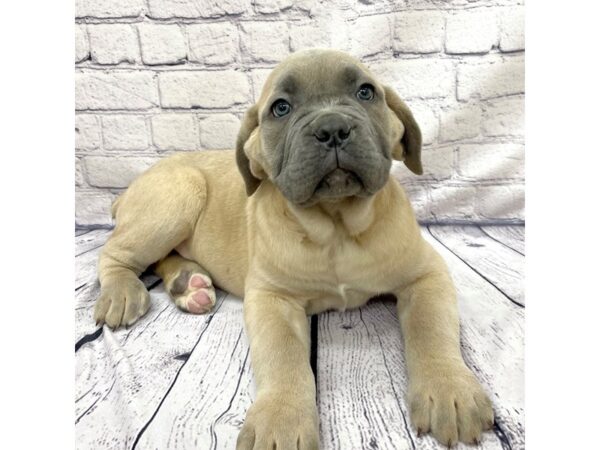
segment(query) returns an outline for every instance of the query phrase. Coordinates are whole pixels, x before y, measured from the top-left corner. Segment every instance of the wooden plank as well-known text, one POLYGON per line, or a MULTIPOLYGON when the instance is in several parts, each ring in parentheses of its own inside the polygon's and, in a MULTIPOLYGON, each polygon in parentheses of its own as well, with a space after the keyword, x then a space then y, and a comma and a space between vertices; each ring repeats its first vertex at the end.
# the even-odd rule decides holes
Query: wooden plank
MULTIPOLYGON (((319 320, 324 324, 319 330, 318 395, 321 426, 321 447, 327 449, 350 449, 359 448, 431 450, 441 447, 430 435, 418 437, 411 425, 406 399, 408 382, 403 355, 403 345, 394 302, 376 301, 357 310, 327 313, 319 320)), ((501 441, 493 434, 487 433, 483 436, 481 449, 498 450, 502 449, 501 441)), ((459 443, 456 449, 466 450, 472 448, 459 443)))
MULTIPOLYGON (((325 449, 415 449, 416 437, 408 427, 408 416, 405 403, 396 390, 392 378, 397 376, 402 384, 407 382, 403 366, 388 366, 386 358, 389 352, 402 351, 398 324, 389 320, 389 313, 380 305, 370 304, 357 310, 323 313, 319 318, 319 339, 317 372, 318 392, 318 403, 320 419, 321 447, 325 449), (382 320, 377 325, 377 330, 373 330, 371 321, 376 318, 382 320), (390 347, 384 349, 381 344, 385 340, 390 347), (389 335, 387 340, 381 335, 389 335)), ((434 448, 430 446, 420 447, 424 449, 434 448)))
MULTIPOLYGON (((99 328, 94 321, 93 316, 95 303, 100 294, 100 286, 98 280, 94 279, 83 285, 80 289, 75 291, 75 340, 76 342, 88 335, 95 333, 99 328)), ((156 288, 161 282, 160 278, 151 273, 141 275, 141 279, 148 290, 152 293, 152 289, 156 288)))
POLYGON ((211 320, 210 328, 191 354, 186 364, 162 405, 137 441, 136 448, 203 449, 224 449, 235 448, 236 439, 254 395, 250 366, 248 346, 242 323, 242 302, 231 295, 211 320))
MULTIPOLYGON (((75 338, 76 346, 79 345, 81 340, 85 340, 91 336, 97 334, 100 328, 95 322, 93 316, 95 303, 100 293, 100 287, 98 281, 94 280, 75 293, 76 304, 75 305, 75 338)), ((158 286, 161 282, 159 278, 152 274, 148 274, 141 277, 146 287, 152 295, 152 290, 158 286)))
MULTIPOLYGON (((418 438, 410 425, 406 404, 407 384, 403 355, 403 347, 394 302, 377 301, 357 310, 322 314, 319 321, 318 372, 318 389, 322 448, 331 449, 370 448, 389 449, 405 448, 432 449, 440 447, 431 436, 418 438)), ((488 449, 508 448, 501 438, 504 432, 513 450, 524 448, 523 387, 523 310, 512 303, 427 233, 426 237, 442 254, 448 263, 457 287, 462 328, 461 333, 463 353, 468 364, 475 372, 494 402, 499 425, 497 434, 485 433, 481 448, 488 449)), ((473 448, 461 444, 457 448, 473 448)))
POLYGON ((76 227, 75 232, 75 237, 81 236, 93 230, 85 229, 77 229, 76 227))
POLYGON ((481 230, 491 238, 495 239, 499 242, 525 256, 525 226, 515 226, 511 225, 509 226, 480 226, 481 230))
MULTIPOLYGON (((88 335, 95 333, 98 329, 93 319, 93 311, 95 302, 99 295, 100 291, 100 287, 97 278, 97 263, 103 245, 97 246, 89 243, 95 241, 96 244, 103 240, 107 240, 109 233, 105 230, 97 230, 105 232, 104 234, 91 232, 83 236, 92 235, 88 241, 78 243, 82 246, 76 246, 76 251, 88 247, 88 250, 80 253, 75 259, 75 338, 76 342, 88 335)), ((141 278, 147 288, 155 285, 160 279, 149 272, 148 274, 143 274, 141 278)))
POLYGON ((524 292, 524 271, 525 257, 486 235, 478 226, 428 226, 430 233, 452 252, 478 273, 492 284, 512 301, 520 305, 525 305, 524 292))
POLYGON ((511 444, 504 447, 514 450, 524 449, 524 308, 509 301, 496 289, 473 271, 424 229, 422 234, 444 258, 448 265, 456 286, 461 320, 461 343, 465 360, 491 395, 498 425, 495 431, 499 439, 505 439, 511 444))
POLYGON ((88 283, 97 279, 97 261, 102 247, 97 247, 81 254, 75 258, 75 287, 76 289, 88 283))
POLYGON ((92 230, 84 234, 75 237, 75 255, 78 256, 86 252, 97 248, 103 245, 111 234, 111 230, 99 229, 97 230, 92 230))
POLYGON ((187 314, 179 310, 170 300, 161 286, 151 293, 152 305, 147 315, 131 328, 112 331, 105 326, 99 338, 82 346, 76 354, 76 436, 77 448, 85 449, 118 448, 131 448, 140 432, 164 399, 180 371, 186 364, 187 355, 202 342, 215 314, 219 314, 225 294, 219 290, 215 312, 207 316, 187 314))
POLYGON ((75 294, 74 298, 75 318, 75 342, 79 341, 85 336, 96 332, 98 328, 93 319, 93 310, 94 304, 99 295, 100 289, 99 283, 97 279, 97 261, 102 247, 92 249, 87 252, 81 254, 75 258, 75 294))
MULTIPOLYGON (((152 308, 132 329, 113 332, 105 328, 101 337, 83 345, 77 353, 76 388, 77 448, 172 448, 232 448, 254 395, 246 338, 242 330, 241 303, 231 297, 225 302, 220 298, 214 313, 209 316, 195 316, 182 313, 168 300, 160 285, 152 295, 152 308)), ((323 449, 369 448, 418 449, 440 448, 431 437, 415 438, 406 413, 406 380, 399 329, 393 303, 378 301, 359 310, 321 315, 319 323, 318 397, 321 419, 321 440, 323 449)), ((462 324, 462 342, 465 358, 492 395, 500 427, 497 434, 504 432, 513 450, 523 448, 523 312, 426 233, 426 237, 442 253, 449 265, 457 285, 462 324)), ((85 284, 75 295, 79 304, 87 307, 78 322, 91 318, 96 261, 99 249, 80 255, 77 280, 85 284)), ((481 449, 505 448, 497 436, 487 432, 481 449)))

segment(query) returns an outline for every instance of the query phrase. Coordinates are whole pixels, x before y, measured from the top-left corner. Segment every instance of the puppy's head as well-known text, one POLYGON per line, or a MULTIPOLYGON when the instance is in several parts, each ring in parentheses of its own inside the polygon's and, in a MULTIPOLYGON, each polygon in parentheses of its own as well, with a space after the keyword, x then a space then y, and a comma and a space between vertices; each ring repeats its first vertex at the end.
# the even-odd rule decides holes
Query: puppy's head
POLYGON ((322 201, 334 201, 353 196, 365 197, 372 195, 385 185, 389 176, 392 158, 403 161, 410 170, 418 175, 422 173, 420 157, 421 133, 410 111, 398 96, 389 88, 380 84, 367 68, 349 55, 337 51, 316 49, 295 53, 277 66, 268 77, 258 102, 247 111, 237 141, 237 162, 249 196, 255 191, 263 179, 269 178, 289 201, 300 206, 310 206, 322 201))

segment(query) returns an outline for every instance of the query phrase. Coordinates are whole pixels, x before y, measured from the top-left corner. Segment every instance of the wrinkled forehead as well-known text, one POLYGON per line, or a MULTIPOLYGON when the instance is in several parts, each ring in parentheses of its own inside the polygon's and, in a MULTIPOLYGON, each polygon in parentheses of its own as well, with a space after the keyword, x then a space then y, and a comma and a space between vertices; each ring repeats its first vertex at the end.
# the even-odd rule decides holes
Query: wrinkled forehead
POLYGON ((259 101, 261 108, 269 106, 270 103, 278 98, 309 100, 325 98, 351 92, 359 85, 365 83, 376 84, 375 79, 365 66, 350 58, 337 57, 328 55, 301 58, 285 61, 274 69, 265 84, 259 101))

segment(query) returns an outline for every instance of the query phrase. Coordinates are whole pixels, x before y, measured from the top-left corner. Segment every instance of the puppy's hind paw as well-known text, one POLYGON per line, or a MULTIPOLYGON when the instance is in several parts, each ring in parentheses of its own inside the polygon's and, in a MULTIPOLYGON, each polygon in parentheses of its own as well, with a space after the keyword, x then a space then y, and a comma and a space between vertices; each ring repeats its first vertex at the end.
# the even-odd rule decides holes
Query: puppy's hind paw
POLYGON ((182 271, 173 282, 169 290, 172 297, 178 307, 183 310, 195 314, 203 314, 211 310, 216 301, 216 294, 210 277, 204 274, 187 271, 182 271))

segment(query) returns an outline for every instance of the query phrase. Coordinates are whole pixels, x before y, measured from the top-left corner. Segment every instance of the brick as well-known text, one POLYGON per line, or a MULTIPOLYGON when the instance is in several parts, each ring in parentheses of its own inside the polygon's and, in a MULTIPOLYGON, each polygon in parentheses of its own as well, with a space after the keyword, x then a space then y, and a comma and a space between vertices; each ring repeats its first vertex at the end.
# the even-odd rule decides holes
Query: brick
POLYGON ((466 63, 458 65, 457 74, 457 96, 459 100, 466 100, 472 97, 479 97, 484 99, 520 93, 524 93, 524 62, 522 57, 513 57, 502 60, 495 60, 476 63, 466 63))
POLYGON ((355 22, 348 27, 353 31, 349 34, 350 38, 350 53, 359 58, 375 55, 391 50, 392 35, 388 16, 384 15, 370 16, 358 18, 355 22))
POLYGON ((93 115, 87 115, 89 114, 81 115, 80 114, 75 116, 75 147, 78 149, 93 149, 100 148, 102 143, 101 126, 99 118, 93 115))
POLYGON ((174 64, 184 62, 187 56, 187 48, 186 41, 181 29, 178 25, 159 25, 146 23, 138 26, 141 48, 142 59, 144 63, 149 65, 168 64, 174 64))
POLYGON ((519 7, 507 8, 500 15, 500 37, 499 46, 501 50, 505 52, 523 50, 525 47, 524 20, 524 7, 520 6, 519 7))
POLYGON ((152 132, 154 144, 161 150, 194 150, 199 148, 199 137, 198 120, 195 114, 167 114, 163 113, 152 118, 152 132))
POLYGON ((228 15, 241 14, 248 11, 251 5, 251 0, 222 0, 218 1, 210 0, 149 0, 149 16, 155 18, 207 18, 218 17, 228 15))
POLYGON ((102 24, 100 25, 89 25, 88 30, 90 39, 91 57, 92 61, 99 64, 118 64, 123 62, 130 63, 134 63, 140 60, 137 32, 131 25, 119 24, 102 24))
POLYGON ((443 13, 436 11, 407 11, 395 15, 395 22, 393 44, 394 51, 406 53, 429 53, 438 52, 443 49, 444 37, 444 27, 445 21, 443 13))
POLYGON ((230 149, 235 147, 236 138, 240 128, 240 120, 235 116, 231 114, 216 114, 203 119, 200 123, 200 137, 202 148, 211 149, 230 149))
MULTIPOLYGON (((354 32, 353 28, 354 22, 353 22, 339 14, 339 12, 333 10, 325 9, 325 12, 321 20, 324 28, 328 34, 331 43, 328 47, 342 51, 352 53, 353 38, 351 36, 354 32)), ((346 9, 349 6, 344 5, 346 9)))
POLYGON ((250 73, 250 78, 253 90, 254 95, 253 100, 254 102, 258 101, 262 91, 262 89, 269 75, 272 71, 272 69, 253 69, 250 73))
POLYGON ((139 17, 145 9, 145 0, 75 0, 76 17, 118 18, 129 17, 139 17))
POLYGON ((392 160, 391 175, 399 181, 402 186, 408 186, 412 184, 420 184, 424 178, 411 172, 402 161, 392 160))
POLYGON ((76 110, 141 109, 147 109, 158 106, 158 93, 154 73, 146 71, 131 72, 93 73, 92 72, 75 73, 75 88, 76 110))
POLYGON ((241 24, 242 37, 241 38, 242 54, 252 61, 267 62, 278 62, 284 59, 290 52, 288 25, 284 22, 270 22, 245 22, 241 24))
POLYGON ((430 219, 430 201, 428 193, 429 191, 426 185, 403 185, 403 188, 408 198, 418 221, 425 221, 430 219))
POLYGON ((426 59, 410 59, 408 60, 392 60, 376 63, 370 65, 372 71, 380 81, 393 87, 403 99, 418 98, 429 98, 444 97, 454 94, 454 84, 455 80, 453 64, 449 60, 426 59))
POLYGON ((194 62, 198 62, 211 65, 223 65, 232 63, 236 60, 239 50, 239 35, 237 29, 233 24, 225 22, 221 23, 214 23, 190 25, 187 28, 190 52, 188 59, 194 62))
POLYGON ((494 11, 487 9, 464 10, 452 15, 447 18, 446 27, 446 53, 455 54, 478 53, 486 53, 490 51, 492 47, 498 43, 498 28, 494 11))
POLYGON ((524 179, 524 146, 520 144, 504 143, 494 143, 490 144, 471 144, 458 146, 458 172, 461 177, 476 180, 510 179, 511 178, 524 179))
POLYGON ((440 122, 440 140, 444 142, 472 138, 480 135, 482 110, 480 104, 467 104, 465 105, 454 105, 449 108, 442 111, 440 122))
POLYGON ((318 13, 319 8, 327 8, 327 6, 324 6, 322 0, 295 0, 291 3, 293 3, 294 8, 304 11, 308 12, 310 18, 315 17, 318 13))
POLYGON ((332 47, 332 37, 326 22, 322 20, 316 20, 306 23, 290 22, 290 47, 293 52, 309 48, 323 48, 332 47))
POLYGON ((393 164, 391 174, 402 181, 419 221, 443 220, 523 220, 524 148, 523 144, 524 58, 523 7, 512 0, 499 0, 486 9, 469 0, 454 0, 435 9, 425 1, 389 9, 390 2, 335 0, 337 10, 318 0, 252 0, 216 2, 212 0, 76 1, 78 17, 91 17, 76 24, 76 135, 75 182, 77 195, 76 220, 81 226, 110 225, 110 207, 114 194, 159 157, 153 149, 164 151, 232 148, 239 130, 241 113, 258 96, 272 67, 290 52, 313 47, 337 48, 378 61, 368 63, 379 80, 393 87, 410 107, 422 131, 424 176, 415 176, 400 161, 393 164), (462 22, 469 38, 455 34, 462 56, 443 56, 446 46, 446 19, 463 16, 464 7, 471 8, 465 15, 487 12, 496 16, 495 39, 478 20, 466 19, 462 22), (138 71, 138 64, 174 64, 187 60, 210 69, 179 67, 138 71), (131 29, 125 46, 112 30, 131 29), (158 111, 158 105, 174 109, 197 108, 191 111, 158 111), (96 69, 87 62, 122 66, 96 69), (177 30, 177 37, 166 32, 159 37, 160 31, 177 30), (140 20, 145 16, 168 20, 140 20), (96 38, 91 43, 89 28, 96 38))
POLYGON ((161 97, 161 103, 163 107, 189 108, 197 107, 206 108, 225 108, 248 102, 250 95, 250 90, 245 74, 231 70, 226 71, 188 72, 190 71, 164 72, 159 75, 159 82, 161 97))
POLYGON ((101 191, 79 191, 75 193, 75 223, 79 226, 112 225, 111 208, 113 202, 117 196, 109 192, 101 191))
POLYGON ((514 97, 504 98, 491 101, 485 109, 483 121, 483 133, 487 136, 523 136, 524 132, 524 101, 523 97, 518 96, 514 97))
POLYGON ((513 185, 495 186, 481 186, 477 189, 476 210, 478 215, 485 219, 501 219, 524 220, 525 193, 523 184, 511 184, 513 185))
POLYGON ((160 159, 153 157, 122 157, 118 158, 112 157, 93 157, 86 157, 84 160, 89 184, 95 187, 118 188, 126 188, 138 176, 160 159))
POLYGON ((453 177, 455 172, 455 166, 454 162, 456 153, 454 147, 442 146, 432 146, 423 149, 421 155, 424 172, 423 177, 438 180, 445 180, 453 177))
POLYGON ((476 188, 472 186, 462 186, 442 185, 431 188, 431 204, 430 209, 433 220, 469 220, 474 218, 475 214, 475 200, 477 192, 476 188))
POLYGON ((81 187, 86 185, 83 173, 83 166, 81 158, 75 158, 75 186, 77 187, 81 187))
POLYGON ((254 6, 256 11, 263 14, 269 14, 276 13, 283 10, 288 9, 295 3, 291 0, 254 0, 254 6))
POLYGON ((145 116, 135 115, 111 115, 102 117, 102 126, 104 142, 104 147, 109 150, 140 150, 148 148, 148 133, 145 116))
POLYGON ((439 121, 433 110, 425 102, 409 101, 408 105, 421 131, 423 144, 429 144, 434 142, 437 138, 439 130, 439 121))
POLYGON ((88 59, 90 54, 89 43, 85 26, 79 25, 75 25, 75 63, 80 62, 88 59))

